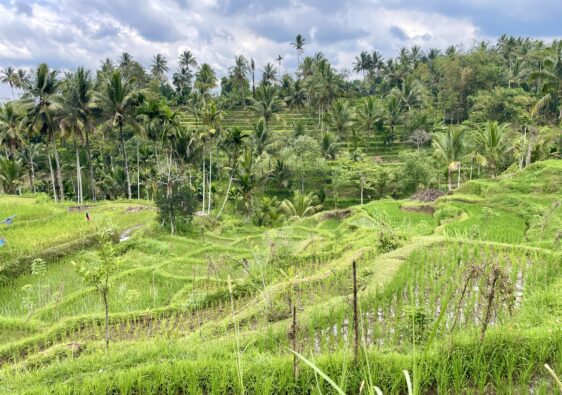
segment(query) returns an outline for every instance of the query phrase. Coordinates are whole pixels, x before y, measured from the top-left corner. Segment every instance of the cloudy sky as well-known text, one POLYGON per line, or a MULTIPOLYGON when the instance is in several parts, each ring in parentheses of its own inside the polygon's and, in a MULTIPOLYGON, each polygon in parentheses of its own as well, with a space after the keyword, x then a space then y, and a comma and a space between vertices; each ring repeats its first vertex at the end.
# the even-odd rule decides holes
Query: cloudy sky
MULTIPOLYGON (((351 68, 351 61, 360 51, 377 49, 387 56, 395 56, 401 47, 417 44, 424 48, 435 47, 444 48, 451 44, 471 45, 478 39, 494 40, 503 33, 549 39, 562 36, 559 18, 562 14, 562 0, 361 0, 351 1, 329 0, 40 0, 0 0, 0 68, 7 66, 28 67, 43 62, 60 69, 72 69, 81 65, 95 69, 105 57, 117 59, 122 51, 130 52, 135 59, 147 66, 155 53, 161 53, 168 57, 171 68, 175 68, 177 55, 184 50, 191 50, 200 62, 209 62, 221 75, 227 70, 236 54, 253 57, 260 66, 280 55, 284 57, 283 70, 295 69, 296 53, 289 44, 299 32, 306 37, 305 55, 320 50, 340 69, 351 68)), ((0 98, 7 96, 9 91, 4 85, 0 90, 0 98)))

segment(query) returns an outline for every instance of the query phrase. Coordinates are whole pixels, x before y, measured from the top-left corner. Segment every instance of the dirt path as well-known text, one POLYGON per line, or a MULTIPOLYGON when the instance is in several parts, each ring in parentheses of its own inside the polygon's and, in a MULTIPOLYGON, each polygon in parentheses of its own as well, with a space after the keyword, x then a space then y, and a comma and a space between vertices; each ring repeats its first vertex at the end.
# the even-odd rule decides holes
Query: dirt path
POLYGON ((123 242, 129 240, 133 231, 141 228, 145 226, 144 224, 139 224, 124 230, 120 235, 119 240, 119 242, 123 242))

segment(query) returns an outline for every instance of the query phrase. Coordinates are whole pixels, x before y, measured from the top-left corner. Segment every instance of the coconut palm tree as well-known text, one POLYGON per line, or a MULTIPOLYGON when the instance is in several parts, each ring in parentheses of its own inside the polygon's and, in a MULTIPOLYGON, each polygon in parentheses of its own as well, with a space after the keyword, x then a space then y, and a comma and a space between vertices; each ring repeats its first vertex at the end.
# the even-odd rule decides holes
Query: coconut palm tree
POLYGON ((256 67, 255 62, 253 58, 251 58, 250 61, 250 66, 252 77, 252 98, 255 99, 255 92, 256 94, 255 87, 255 69, 256 67))
POLYGON ((353 70, 357 73, 362 73, 363 79, 365 76, 365 72, 369 70, 371 68, 372 60, 370 54, 366 51, 362 51, 359 56, 356 57, 354 62, 353 63, 353 70))
POLYGON ((12 95, 12 97, 15 101, 14 89, 13 89, 17 84, 17 78, 18 78, 16 70, 12 67, 8 66, 0 72, 0 81, 3 83, 7 83, 10 87, 12 95))
POLYGON ((305 194, 295 190, 294 195, 292 200, 285 199, 281 204, 279 208, 283 212, 291 219, 298 219, 313 215, 314 214, 319 211, 321 207, 318 203, 318 196, 313 193, 305 194))
POLYGON ((153 57, 152 61, 151 72, 154 77, 160 81, 164 81, 165 77, 165 73, 168 72, 169 69, 167 65, 167 59, 161 54, 157 54, 153 57))
POLYGON ((485 158, 492 173, 492 177, 497 176, 498 166, 499 162, 508 150, 509 146, 507 140, 507 125, 500 125, 496 122, 488 122, 485 126, 480 128, 474 135, 474 142, 479 153, 485 158))
POLYGON ((277 76, 278 72, 276 68, 271 63, 267 63, 264 67, 262 77, 262 83, 265 85, 270 85, 274 84, 277 80, 277 76))
POLYGON ((4 146, 6 153, 6 157, 13 158, 18 150, 24 142, 21 129, 21 123, 22 117, 17 108, 13 103, 8 102, 3 106, 0 107, 0 146, 4 146))
POLYGON ((17 76, 16 81, 14 85, 16 88, 24 90, 28 87, 30 83, 30 79, 29 75, 27 71, 23 69, 18 69, 17 72, 17 76))
POLYGON ((320 141, 320 144, 323 156, 326 159, 330 159, 332 160, 336 158, 340 145, 331 133, 325 130, 322 134, 320 141))
POLYGON ((45 63, 39 65, 36 70, 35 75, 28 88, 27 94, 31 97, 23 102, 28 109, 24 122, 34 131, 44 137, 53 188, 53 195, 56 203, 58 200, 56 192, 55 180, 50 159, 53 153, 56 165, 56 180, 58 185, 60 201, 64 201, 64 191, 60 159, 55 143, 55 134, 57 130, 55 119, 56 113, 62 108, 56 99, 61 84, 57 77, 57 72, 49 69, 45 63))
POLYGON ((446 131, 433 134, 433 141, 434 155, 436 158, 444 160, 448 166, 448 190, 452 190, 452 183, 451 172, 457 167, 451 165, 458 162, 458 169, 460 173, 460 161, 464 154, 465 150, 465 133, 464 129, 458 128, 450 128, 446 131))
POLYGON ((35 181, 36 177, 35 174, 35 170, 37 166, 36 162, 40 155, 41 149, 41 143, 27 143, 23 148, 21 152, 21 156, 25 163, 29 173, 29 180, 33 195, 36 193, 35 181))
POLYGON ((296 40, 290 44, 295 48, 295 49, 297 53, 297 70, 300 66, 300 56, 303 54, 304 50, 304 46, 306 42, 305 38, 300 34, 298 34, 295 39, 296 40))
POLYGON ((558 116, 559 121, 562 121, 562 41, 558 41, 553 47, 554 56, 547 57, 544 61, 544 68, 538 70, 528 74, 531 81, 540 81, 540 92, 542 96, 532 110, 532 115, 534 116, 551 103, 556 103, 559 105, 558 116))
POLYGON ((23 176, 24 173, 21 159, 10 159, 4 156, 0 156, 0 183, 4 192, 8 194, 15 194, 18 190, 21 195, 21 188, 23 176))
POLYGON ((123 156, 127 195, 131 200, 131 183, 130 179, 128 157, 125 145, 125 138, 123 129, 126 124, 138 128, 135 119, 135 109, 137 104, 135 100, 135 94, 129 81, 125 80, 119 70, 114 70, 106 81, 102 91, 96 94, 96 100, 100 109, 102 110, 106 123, 107 128, 111 130, 116 126, 119 134, 120 148, 123 156))
POLYGON ((284 58, 280 55, 278 55, 276 59, 276 60, 278 63, 278 69, 279 75, 281 78, 283 74, 282 71, 282 62, 284 58))
POLYGON ((207 95, 209 91, 215 87, 217 83, 217 79, 216 75, 214 71, 209 64, 205 63, 200 66, 200 70, 196 73, 195 88, 199 90, 202 95, 207 95))
POLYGON ((191 51, 187 50, 182 52, 179 57, 179 65, 185 69, 189 71, 191 68, 195 68, 197 65, 197 61, 195 57, 191 51))
POLYGON ((249 72, 250 68, 249 64, 246 58, 242 55, 237 55, 239 56, 235 56, 235 65, 229 69, 232 75, 232 79, 239 85, 242 96, 242 101, 244 108, 246 108, 245 87, 247 80, 247 73, 249 72))
POLYGON ((274 86, 264 84, 259 87, 256 95, 257 99, 253 101, 251 108, 254 112, 264 120, 264 125, 266 130, 268 129, 270 121, 274 115, 280 112, 285 105, 285 103, 278 95, 277 91, 274 86))
POLYGON ((349 105, 349 101, 337 100, 333 105, 328 113, 328 123, 334 132, 336 132, 337 136, 340 140, 344 140, 347 136, 349 130, 353 124, 354 119, 354 115, 349 105))
POLYGON ((370 138, 372 137, 375 131, 376 127, 376 123, 380 118, 380 110, 377 101, 375 97, 370 96, 363 99, 361 103, 357 109, 357 126, 370 138))

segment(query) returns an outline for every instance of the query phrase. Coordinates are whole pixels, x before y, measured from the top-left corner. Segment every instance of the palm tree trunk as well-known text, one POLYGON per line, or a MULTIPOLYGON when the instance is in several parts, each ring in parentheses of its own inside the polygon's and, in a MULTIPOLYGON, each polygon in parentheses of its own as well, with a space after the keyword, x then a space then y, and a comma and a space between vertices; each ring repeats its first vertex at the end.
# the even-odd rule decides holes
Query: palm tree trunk
POLYGON ((55 179, 54 173, 51 160, 50 147, 48 143, 47 142, 46 148, 49 167, 50 173, 51 183, 53 191, 53 196, 55 204, 56 203, 58 202, 58 196, 57 198, 55 179))
POLYGON ((141 200, 140 199, 140 166, 139 147, 139 142, 137 138, 137 199, 141 200))
POLYGON ((448 191, 451 191, 452 189, 452 185, 451 172, 450 168, 448 168, 448 191))
POLYGON ((79 153, 78 145, 75 143, 76 162, 76 166, 77 188, 77 201, 79 205, 83 203, 82 188, 82 182, 81 169, 79 153))
POLYGON ((203 155, 202 174, 202 210, 203 214, 205 213, 205 209, 206 193, 205 184, 206 180, 205 165, 205 154, 203 151, 203 155))
POLYGON ((458 173, 457 182, 457 190, 460 186, 461 172, 461 165, 459 161, 458 173))
POLYGON ((54 152, 56 168, 56 176, 59 189, 60 199, 61 202, 64 202, 64 188, 63 183, 61 166, 60 159, 58 152, 55 145, 54 150, 54 152))
POLYGON ((89 133, 87 127, 85 131, 86 144, 86 148, 88 159, 90 186, 92 199, 95 203, 96 199, 95 180, 95 179, 93 166, 91 156, 91 152, 89 138, 89 133))
POLYGON ((229 181, 225 197, 221 207, 218 214, 216 218, 217 221, 221 215, 226 203, 228 199, 229 194, 233 179, 234 171, 235 170, 232 170, 229 181))
POLYGON ((212 149, 210 149, 209 154, 209 176, 208 195, 208 213, 210 216, 212 193, 212 188, 211 190, 212 182, 212 149))
POLYGON ((126 175, 128 199, 132 199, 131 188, 128 160, 127 153, 126 153, 124 137, 123 132, 123 126, 120 122, 119 126, 121 145, 122 150, 123 152, 124 164, 124 168, 126 175))

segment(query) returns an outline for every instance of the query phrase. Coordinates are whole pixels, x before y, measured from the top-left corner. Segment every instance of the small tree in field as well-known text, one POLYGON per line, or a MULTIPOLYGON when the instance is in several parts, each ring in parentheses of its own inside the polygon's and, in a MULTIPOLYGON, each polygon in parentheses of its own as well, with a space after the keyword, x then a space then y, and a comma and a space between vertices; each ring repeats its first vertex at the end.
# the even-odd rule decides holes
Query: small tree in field
POLYGON ((116 241, 116 234, 112 228, 106 228, 97 232, 97 236, 99 248, 98 251, 98 260, 92 262, 79 264, 73 262, 74 267, 85 283, 93 287, 102 299, 105 311, 105 336, 106 350, 109 345, 109 302, 108 298, 111 285, 110 278, 115 272, 118 266, 118 262, 114 246, 116 241))

